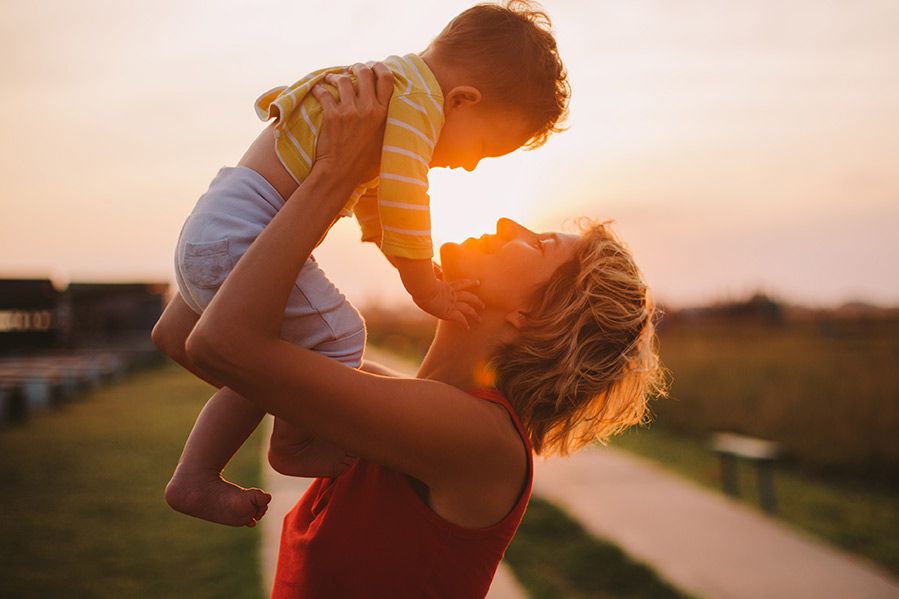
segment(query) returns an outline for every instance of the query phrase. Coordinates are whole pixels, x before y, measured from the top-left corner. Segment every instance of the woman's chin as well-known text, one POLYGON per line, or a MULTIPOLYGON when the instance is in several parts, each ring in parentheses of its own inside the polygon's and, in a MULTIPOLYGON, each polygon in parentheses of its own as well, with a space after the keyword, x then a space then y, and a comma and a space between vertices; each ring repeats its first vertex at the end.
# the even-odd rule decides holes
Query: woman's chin
POLYGON ((460 244, 451 242, 443 244, 440 248, 440 261, 445 280, 454 280, 462 278, 460 265, 461 265, 464 248, 460 244))

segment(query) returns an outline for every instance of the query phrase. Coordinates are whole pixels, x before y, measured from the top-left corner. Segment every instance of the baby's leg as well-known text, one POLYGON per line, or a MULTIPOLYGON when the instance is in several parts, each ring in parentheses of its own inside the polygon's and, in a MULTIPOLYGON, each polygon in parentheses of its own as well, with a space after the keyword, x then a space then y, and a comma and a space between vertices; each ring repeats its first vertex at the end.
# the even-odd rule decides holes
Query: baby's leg
MULTIPOLYGON (((358 368, 361 364, 365 341, 365 325, 358 312, 326 277, 314 259, 309 258, 299 275, 287 305, 281 331, 282 338, 310 349, 353 368, 358 368)), ((344 449, 314 437, 292 424, 276 417, 269 452, 269 461, 273 468, 280 473, 295 476, 333 477, 344 471, 355 460, 344 449)))
POLYGON ((165 491, 165 499, 173 509, 186 514, 221 524, 253 527, 266 511, 272 496, 256 488, 244 489, 223 479, 221 473, 223 468, 260 422, 264 413, 253 404, 228 388, 221 388, 204 406, 189 436, 174 474, 165 491))
MULTIPOLYGON (((202 378, 217 386, 218 382, 199 369, 187 358, 184 343, 200 314, 208 306, 234 266, 271 219, 283 200, 262 176, 249 168, 223 168, 216 176, 183 226, 175 251, 175 274, 180 296, 166 312, 153 336, 177 361, 202 378)), ((204 407, 188 439, 177 468, 166 489, 166 500, 175 510, 216 522, 238 526, 253 526, 265 512, 271 497, 257 489, 244 489, 223 480, 220 473, 228 461, 260 422, 263 412, 233 391, 223 388, 204 407)))
POLYGON ((269 464, 279 473, 291 476, 310 477, 336 477, 351 465, 354 458, 342 448, 319 439, 279 418, 275 418, 268 456, 269 464))

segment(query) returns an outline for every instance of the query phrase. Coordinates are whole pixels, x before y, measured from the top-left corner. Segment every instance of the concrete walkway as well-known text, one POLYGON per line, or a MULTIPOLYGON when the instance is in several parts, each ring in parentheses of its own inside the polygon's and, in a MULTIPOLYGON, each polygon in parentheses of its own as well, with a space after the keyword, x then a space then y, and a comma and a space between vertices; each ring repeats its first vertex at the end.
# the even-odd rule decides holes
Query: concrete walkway
POLYGON ((843 552, 716 493, 699 487, 642 459, 608 448, 590 448, 570 457, 536 461, 535 492, 565 509, 595 535, 616 544, 633 557, 647 564, 675 586, 698 597, 789 599, 899 598, 899 580, 870 562, 843 552))
MULTIPOLYGON (((266 440, 263 444, 262 461, 262 488, 273 495, 267 514, 260 523, 262 535, 261 554, 262 579, 265 596, 269 595, 272 587, 276 565, 281 526, 284 516, 293 506, 311 483, 313 479, 307 479, 283 476, 272 470, 268 464, 266 457, 268 444, 266 440)), ((491 599, 523 599, 527 596, 508 567, 501 563, 487 597, 491 599)), ((366 349, 366 357, 397 371, 407 373, 414 371, 414 366, 391 355, 374 349, 366 349)), ((268 415, 263 424, 270 433, 272 418, 268 415)))

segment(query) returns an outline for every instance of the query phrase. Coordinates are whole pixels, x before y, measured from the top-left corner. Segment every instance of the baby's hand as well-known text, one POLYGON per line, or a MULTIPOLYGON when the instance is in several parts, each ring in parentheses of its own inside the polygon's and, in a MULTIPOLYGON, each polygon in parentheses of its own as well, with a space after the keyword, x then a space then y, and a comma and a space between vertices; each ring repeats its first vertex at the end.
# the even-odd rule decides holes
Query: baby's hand
POLYGON ((440 319, 456 322, 470 330, 470 323, 480 321, 479 311, 484 309, 484 304, 480 299, 468 290, 478 285, 479 281, 471 280, 460 280, 448 282, 438 280, 433 292, 426 296, 418 297, 413 296, 413 300, 419 308, 440 319))
POLYGON ((441 266, 436 262, 432 261, 432 268, 436 279, 443 281, 443 270, 441 266))

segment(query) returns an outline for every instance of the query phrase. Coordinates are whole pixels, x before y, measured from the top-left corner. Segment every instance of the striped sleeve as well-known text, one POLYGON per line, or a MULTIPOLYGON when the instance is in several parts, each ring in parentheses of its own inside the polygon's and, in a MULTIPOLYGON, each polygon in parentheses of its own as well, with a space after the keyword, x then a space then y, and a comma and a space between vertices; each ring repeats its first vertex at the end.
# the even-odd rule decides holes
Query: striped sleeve
POLYGON ((255 111, 260 120, 267 121, 272 118, 279 116, 279 108, 274 101, 288 88, 285 86, 278 86, 264 93, 255 101, 254 106, 255 111))
POLYGON ((359 224, 362 234, 361 238, 363 242, 369 242, 374 243, 380 247, 381 243, 381 226, 378 208, 377 187, 367 189, 352 209, 359 224))
POLYGON ((389 256, 417 259, 430 259, 433 255, 431 235, 427 173, 442 121, 442 108, 429 93, 418 92, 410 94, 395 94, 390 102, 382 152, 378 205, 382 237, 381 248, 383 253, 389 256))

